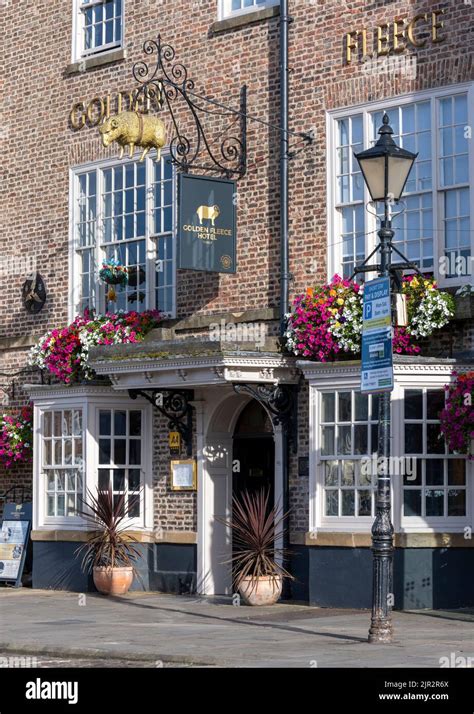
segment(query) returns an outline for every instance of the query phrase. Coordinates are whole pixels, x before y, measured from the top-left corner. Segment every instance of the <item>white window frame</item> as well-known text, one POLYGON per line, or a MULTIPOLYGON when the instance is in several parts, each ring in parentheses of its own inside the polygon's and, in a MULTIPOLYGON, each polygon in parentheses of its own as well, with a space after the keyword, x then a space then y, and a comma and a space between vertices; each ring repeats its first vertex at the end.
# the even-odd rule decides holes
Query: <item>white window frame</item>
MULTIPOLYGON (((44 501, 47 501, 50 492, 47 487, 47 482, 48 476, 56 471, 61 471, 65 480, 64 498, 65 500, 65 509, 67 509, 67 499, 66 494, 68 493, 67 484, 68 474, 72 471, 79 471, 82 475, 82 484, 84 480, 85 451, 85 440, 83 424, 83 410, 81 406, 79 409, 71 408, 55 408, 55 410, 44 409, 39 416, 40 422, 40 430, 44 428, 46 414, 50 415, 51 425, 50 423, 51 433, 47 438, 42 434, 40 445, 41 453, 40 459, 42 480, 45 493, 44 501), (58 440, 60 440, 61 446, 61 451, 63 451, 65 438, 74 442, 74 456, 77 444, 80 440, 82 444, 81 453, 81 460, 80 464, 74 463, 71 459, 71 463, 67 465, 62 463, 57 465, 55 463, 55 446, 58 440), (55 419, 54 415, 58 413, 63 417, 65 411, 69 411, 71 415, 75 412, 81 412, 81 429, 80 438, 73 436, 74 432, 73 426, 74 418, 72 418, 71 425, 71 433, 67 437, 62 434, 63 424, 63 418, 61 418, 61 434, 59 436, 55 432, 55 419), (51 446, 49 463, 44 463, 44 456, 45 446, 48 441, 51 446)), ((80 508, 80 500, 83 495, 83 491, 76 489, 74 493, 76 494, 76 498, 75 509, 80 508)), ((75 516, 67 515, 63 516, 47 516, 53 518, 75 518, 75 516)), ((60 493, 55 487, 53 493, 56 495, 60 493)), ((72 458, 72 442, 71 444, 71 456, 72 458)))
POLYGON ((337 517, 324 515, 324 462, 320 457, 321 444, 320 439, 321 431, 320 427, 321 419, 320 411, 321 405, 321 393, 327 392, 359 390, 360 379, 356 373, 350 374, 342 372, 327 379, 326 375, 317 378, 317 382, 310 378, 309 419, 309 533, 315 533, 319 531, 334 532, 369 532, 373 521, 371 516, 352 517, 348 516, 337 517))
POLYGON ((94 5, 103 4, 106 0, 73 0, 72 4, 73 8, 72 27, 72 42, 71 61, 75 62, 89 58, 98 55, 104 55, 124 47, 125 27, 125 4, 126 0, 122 0, 122 16, 121 21, 122 25, 121 38, 120 42, 115 42, 100 46, 89 50, 85 50, 84 45, 84 31, 83 14, 81 7, 85 5, 94 5))
MULTIPOLYGON (((302 369, 309 384, 309 533, 328 532, 370 533, 373 519, 368 517, 324 516, 324 464, 320 457, 320 393, 326 392, 358 390, 360 386, 360 365, 327 365, 299 361, 298 366, 302 369)), ((419 365, 395 363, 395 384, 392 395, 391 443, 393 456, 403 455, 403 410, 402 393, 404 389, 429 388, 441 389, 451 381, 451 373, 454 365, 439 364, 435 366, 431 364, 419 365)), ((466 527, 474 528, 474 462, 467 460, 467 482, 466 516, 459 518, 430 518, 428 523, 425 519, 410 517, 402 518, 403 489, 402 476, 393 476, 391 483, 392 511, 392 522, 396 533, 454 533, 463 532, 466 527)), ((458 373, 464 371, 464 367, 457 366, 458 373)), ((472 365, 465 370, 472 369, 472 365)))
POLYGON ((275 6, 280 4, 280 0, 265 0, 265 2, 235 11, 231 11, 231 0, 218 0, 218 19, 221 20, 244 15, 255 12, 262 9, 275 6))
MULTIPOLYGON (((314 395, 316 415, 318 427, 314 442, 317 453, 318 451, 318 480, 321 484, 320 522, 323 527, 329 527, 336 517, 341 524, 349 525, 356 523, 362 527, 369 528, 373 520, 373 516, 328 516, 324 514, 325 478, 325 464, 329 461, 343 462, 346 461, 360 462, 365 458, 370 458, 370 454, 360 455, 339 454, 335 453, 331 455, 323 456, 319 456, 322 445, 321 441, 322 425, 321 412, 322 396, 327 393, 332 394, 346 392, 352 393, 354 388, 346 388, 338 384, 336 387, 332 386, 326 386, 317 390, 317 393, 314 395)), ((370 486, 368 485, 364 488, 360 488, 356 483, 351 487, 345 489, 340 485, 337 490, 344 490, 353 491, 355 500, 357 491, 362 490, 374 492, 374 516, 376 502, 375 498, 376 488, 376 482, 372 477, 370 486)), ((372 423, 369 412, 367 422, 367 433, 369 438, 372 423)), ((335 452, 338 438, 335 428, 334 438, 335 452)), ((351 429, 358 423, 351 419, 350 425, 351 429)), ((340 424, 339 418, 333 425, 340 424)))
MULTIPOLYGON (((103 170, 136 161, 140 155, 139 151, 131 158, 99 160, 75 166, 70 168, 69 186, 69 213, 70 217, 69 230, 69 292, 68 315, 71 322, 79 312, 80 297, 82 287, 80 283, 80 258, 77 251, 76 223, 77 215, 77 199, 79 188, 79 175, 89 171, 97 171, 97 192, 96 257, 99 257, 100 247, 103 243, 103 216, 99 199, 103 192, 103 170)), ((157 241, 160 234, 154 232, 153 208, 153 193, 151 189, 153 182, 154 157, 145 157, 145 190, 146 194, 145 205, 145 244, 148 281, 144 309, 154 309, 156 305, 156 279, 157 241)), ((172 224, 173 268, 174 280, 172 294, 172 309, 162 313, 164 317, 172 319, 176 316, 177 276, 177 250, 176 231, 177 209, 177 188, 176 173, 173 165, 172 180, 172 224)), ((100 297, 97 301, 97 312, 103 313, 105 309, 104 301, 100 297)), ((165 151, 161 151, 164 161, 170 155, 165 151)), ((95 286, 96 292, 100 284, 96 275, 95 286)))
MULTIPOLYGON (((466 459, 467 466, 466 471, 466 517, 430 517, 426 518, 411 516, 403 516, 403 485, 400 478, 400 487, 393 490, 394 507, 396 530, 403 533, 431 532, 435 533, 444 532, 456 533, 463 532, 466 527, 474 527, 474 475, 473 462, 466 459)), ((441 375, 433 370, 426 373, 420 378, 419 374, 407 372, 402 374, 395 382, 394 390, 392 394, 393 406, 393 418, 397 424, 397 428, 394 432, 393 450, 398 454, 403 453, 404 445, 404 409, 403 392, 407 389, 443 389, 446 384, 452 382, 450 368, 447 374, 441 375)), ((462 368, 456 367, 457 371, 462 372, 462 368)), ((439 454, 440 458, 445 458, 444 454, 439 454)), ((417 458, 423 459, 421 455, 417 458)))
POLYGON ((127 396, 115 393, 111 388, 79 386, 66 388, 62 387, 55 388, 41 387, 30 390, 34 406, 33 501, 33 530, 88 530, 88 526, 80 516, 47 516, 46 511, 46 490, 42 464, 43 457, 42 418, 44 411, 64 409, 82 409, 83 433, 84 440, 83 447, 84 466, 83 471, 83 497, 86 497, 86 489, 96 492, 98 480, 98 413, 100 409, 142 410, 142 472, 141 517, 125 520, 126 527, 136 530, 153 531, 153 485, 152 462, 152 407, 146 400, 139 398, 132 401, 127 396))
MULTIPOLYGON (((474 275, 458 276, 446 278, 439 274, 440 258, 444 255, 443 202, 438 198, 448 190, 454 189, 458 186, 439 188, 439 155, 438 115, 439 99, 458 94, 467 94, 468 118, 474 118, 474 82, 468 82, 404 95, 326 112, 326 126, 327 148, 326 158, 327 172, 327 243, 328 247, 327 270, 328 281, 336 273, 340 272, 342 264, 342 256, 339 238, 341 231, 340 213, 336 208, 337 204, 337 120, 356 114, 363 114, 363 137, 365 149, 371 145, 372 137, 369 130, 370 124, 370 114, 386 110, 389 116, 391 108, 431 99, 432 153, 433 159, 432 174, 434 256, 434 274, 440 287, 455 287, 473 283, 474 275)), ((380 226, 378 221, 369 211, 365 210, 366 257, 376 245, 376 232, 380 226)), ((468 141, 469 155, 469 179, 470 205, 474 207, 474 141, 468 141)), ((471 266, 474 262, 474 211, 471 215, 471 266)), ((367 187, 364 181, 364 207, 371 200, 367 187)), ((375 274, 366 274, 366 279, 374 278, 375 274)), ((396 220, 393 229, 397 230, 396 220)))

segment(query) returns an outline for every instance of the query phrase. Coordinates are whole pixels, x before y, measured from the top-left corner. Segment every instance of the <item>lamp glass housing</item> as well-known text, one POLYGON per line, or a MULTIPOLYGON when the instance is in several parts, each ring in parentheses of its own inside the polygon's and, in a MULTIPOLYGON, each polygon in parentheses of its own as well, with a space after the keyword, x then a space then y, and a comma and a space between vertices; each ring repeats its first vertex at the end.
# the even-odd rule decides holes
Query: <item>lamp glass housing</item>
POLYGON ((384 114, 383 125, 379 131, 380 137, 376 144, 372 147, 355 155, 360 167, 370 194, 373 201, 381 201, 390 200, 399 202, 412 167, 417 155, 396 145, 390 135, 394 132, 388 124, 388 116, 384 114))

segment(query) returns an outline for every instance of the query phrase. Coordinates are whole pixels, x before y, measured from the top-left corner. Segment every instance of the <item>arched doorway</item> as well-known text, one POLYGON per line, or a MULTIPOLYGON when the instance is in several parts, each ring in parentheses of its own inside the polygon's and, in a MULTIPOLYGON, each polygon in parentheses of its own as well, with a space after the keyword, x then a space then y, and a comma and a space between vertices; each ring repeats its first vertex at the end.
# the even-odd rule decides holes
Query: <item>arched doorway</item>
POLYGON ((234 478, 236 466, 235 460, 241 457, 240 469, 244 468, 244 479, 256 484, 261 483, 258 469, 264 468, 264 476, 270 478, 275 502, 280 502, 282 494, 283 433, 280 425, 273 429, 267 412, 257 401, 227 389, 215 389, 202 395, 198 394, 195 402, 198 452, 202 455, 198 460, 198 504, 197 587, 200 594, 232 594, 231 569, 227 563, 232 554, 232 540, 230 530, 222 524, 222 518, 229 520, 232 515, 232 497, 234 485, 244 483, 234 478), (255 454, 259 445, 266 457, 258 460, 255 454), (257 411, 255 404, 263 411, 257 411))
POLYGON ((233 437, 233 462, 232 495, 237 498, 244 490, 252 492, 265 488, 270 490, 269 504, 274 504, 274 466, 275 460, 273 430, 269 416, 264 407, 255 400, 251 400, 243 409, 236 424, 233 437))

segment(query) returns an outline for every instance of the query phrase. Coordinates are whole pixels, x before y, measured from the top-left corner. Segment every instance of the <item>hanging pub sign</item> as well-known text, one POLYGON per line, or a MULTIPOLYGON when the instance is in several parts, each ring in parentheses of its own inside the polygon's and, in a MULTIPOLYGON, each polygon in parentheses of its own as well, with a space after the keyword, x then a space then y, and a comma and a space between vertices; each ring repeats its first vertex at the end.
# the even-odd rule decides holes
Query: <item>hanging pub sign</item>
POLYGON ((185 174, 179 174, 178 179, 178 222, 179 268, 213 272, 236 273, 236 245, 235 182, 230 180, 185 174))

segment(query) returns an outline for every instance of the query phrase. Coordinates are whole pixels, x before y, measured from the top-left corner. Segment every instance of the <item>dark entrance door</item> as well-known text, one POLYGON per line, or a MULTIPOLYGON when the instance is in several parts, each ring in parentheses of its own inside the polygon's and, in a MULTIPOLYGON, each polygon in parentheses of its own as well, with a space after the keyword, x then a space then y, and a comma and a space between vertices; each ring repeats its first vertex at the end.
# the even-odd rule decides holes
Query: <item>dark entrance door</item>
POLYGON ((243 410, 238 420, 234 433, 233 456, 233 464, 238 463, 238 470, 233 470, 233 481, 232 486, 233 496, 238 496, 246 489, 251 492, 266 488, 270 488, 270 505, 274 504, 274 444, 272 424, 266 411, 256 400, 252 400, 243 410))
MULTIPOLYGON (((238 498, 244 490, 255 492, 264 489, 269 489, 270 495, 268 504, 270 508, 274 505, 274 443, 272 426, 268 415, 262 406, 256 401, 252 401, 244 409, 238 420, 234 433, 233 448, 233 464, 239 463, 239 470, 233 470, 232 479, 232 496, 238 498)), ((233 545, 233 553, 235 549, 233 545)))
POLYGON ((250 492, 270 488, 269 504, 273 505, 274 499, 274 442, 272 437, 267 435, 244 436, 234 437, 233 460, 234 465, 238 460, 241 471, 233 473, 232 490, 234 496, 238 497, 244 489, 250 492))

